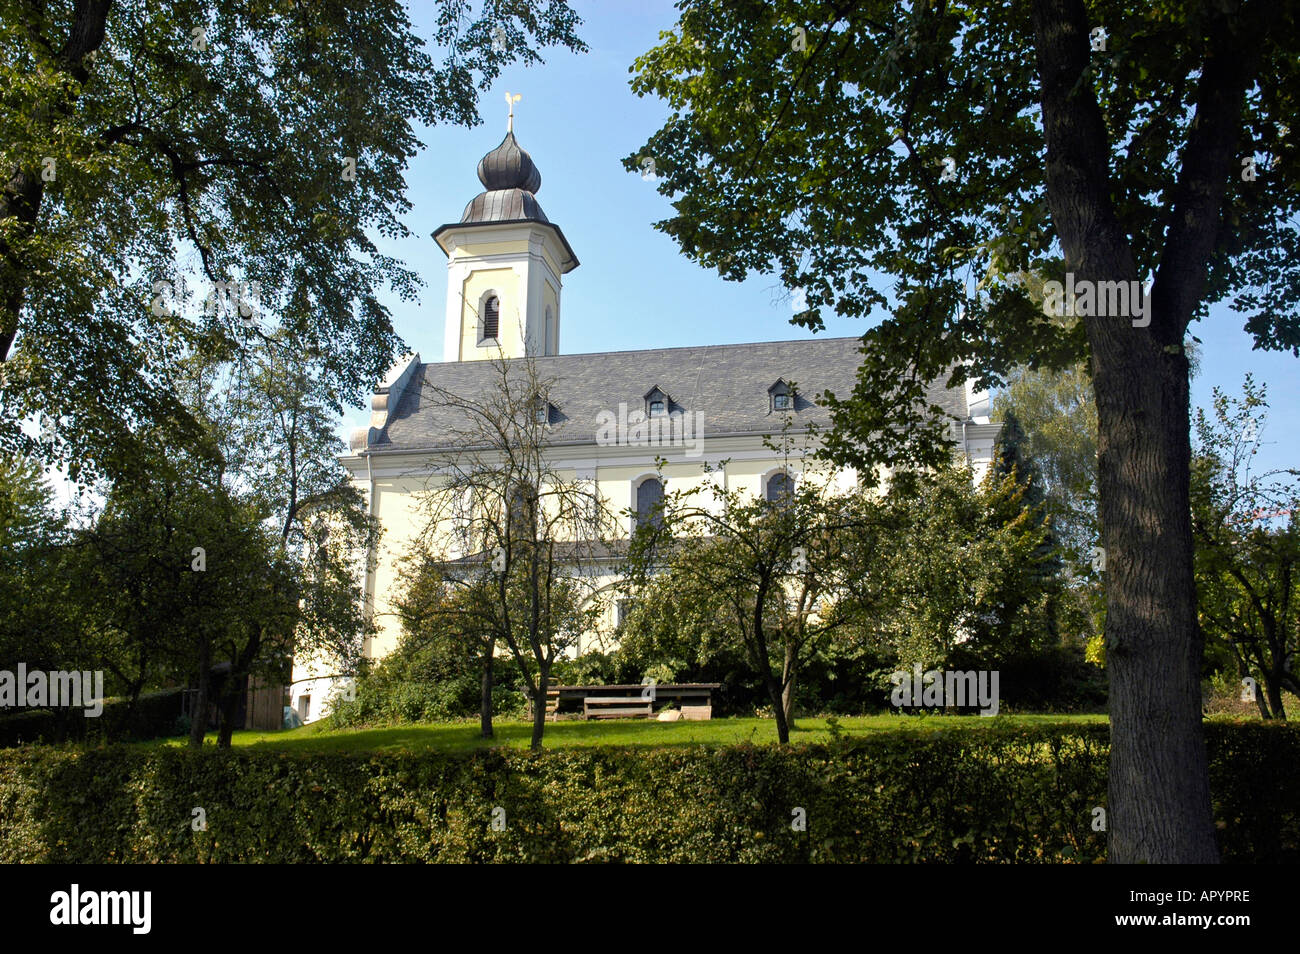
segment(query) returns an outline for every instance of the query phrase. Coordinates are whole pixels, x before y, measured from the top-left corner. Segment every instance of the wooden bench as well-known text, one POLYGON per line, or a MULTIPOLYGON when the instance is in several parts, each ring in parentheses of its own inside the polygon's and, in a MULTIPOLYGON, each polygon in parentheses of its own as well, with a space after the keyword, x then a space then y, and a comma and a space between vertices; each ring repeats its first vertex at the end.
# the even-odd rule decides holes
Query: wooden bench
POLYGON ((575 711, 581 701, 583 718, 653 717, 655 709, 669 703, 675 703, 685 710, 683 718, 711 719, 712 693, 720 688, 719 683, 693 683, 689 684, 658 684, 653 687, 641 684, 601 685, 548 685, 547 715, 554 719, 559 706, 568 705, 575 711))
POLYGON ((589 696, 583 698, 583 712, 586 719, 638 717, 650 717, 653 713, 653 704, 649 699, 643 700, 637 697, 621 696, 603 696, 595 697, 589 696))

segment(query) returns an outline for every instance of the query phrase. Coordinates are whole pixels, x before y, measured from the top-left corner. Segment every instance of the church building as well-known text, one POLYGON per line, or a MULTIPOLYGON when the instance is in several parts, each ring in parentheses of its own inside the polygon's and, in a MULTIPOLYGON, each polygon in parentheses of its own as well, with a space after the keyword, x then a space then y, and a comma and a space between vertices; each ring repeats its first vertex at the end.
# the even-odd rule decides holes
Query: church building
MULTIPOLYGON (((809 337, 801 340, 568 354, 563 350, 562 278, 580 265, 576 252, 559 226, 547 217, 538 201, 541 173, 511 132, 479 162, 477 170, 483 190, 469 202, 458 222, 441 226, 432 236, 447 256, 448 274, 442 362, 423 362, 418 352, 396 365, 372 395, 370 424, 354 432, 344 463, 384 531, 377 551, 368 562, 363 591, 378 631, 363 648, 368 658, 381 659, 396 648, 402 631, 393 609, 405 583, 400 561, 420 522, 417 499, 441 464, 457 458, 457 436, 442 402, 430 399, 430 387, 472 399, 500 386, 499 362, 529 360, 551 384, 545 410, 551 466, 575 479, 591 481, 612 510, 623 514, 628 535, 638 518, 671 491, 699 487, 707 463, 727 488, 770 498, 803 475, 805 453, 776 452, 766 444, 783 433, 798 435, 829 423, 829 413, 816 402, 821 392, 851 393, 860 361, 861 338, 809 337), (648 422, 661 423, 658 441, 634 439, 648 422)), ((928 397, 951 417, 958 446, 979 474, 989 466, 999 425, 989 422, 988 394, 934 384, 928 397)), ((326 661, 297 660, 290 701, 304 722, 323 717, 339 682, 326 661)), ((618 602, 613 600, 602 629, 577 647, 610 646, 605 636, 617 624, 618 602)), ((619 580, 611 576, 603 585, 616 589, 619 580)))

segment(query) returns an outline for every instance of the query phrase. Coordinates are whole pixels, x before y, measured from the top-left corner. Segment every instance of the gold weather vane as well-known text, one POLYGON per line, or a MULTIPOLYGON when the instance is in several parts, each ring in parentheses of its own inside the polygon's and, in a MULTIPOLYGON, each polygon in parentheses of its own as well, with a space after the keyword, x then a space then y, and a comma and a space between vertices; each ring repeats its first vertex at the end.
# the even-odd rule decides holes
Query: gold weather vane
POLYGON ((512 133, 513 127, 513 113, 514 103, 521 101, 521 94, 512 94, 507 91, 505 97, 509 110, 507 131, 512 133))

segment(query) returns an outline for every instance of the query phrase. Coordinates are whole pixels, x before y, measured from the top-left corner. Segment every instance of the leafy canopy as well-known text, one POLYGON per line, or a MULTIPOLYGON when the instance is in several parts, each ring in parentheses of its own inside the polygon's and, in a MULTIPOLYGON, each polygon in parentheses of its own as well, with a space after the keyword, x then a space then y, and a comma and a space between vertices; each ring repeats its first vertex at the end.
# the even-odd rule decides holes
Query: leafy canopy
MULTIPOLYGON (((631 170, 653 157, 660 192, 673 198, 674 216, 656 224, 691 258, 736 281, 751 271, 776 274, 787 289, 804 289, 808 307, 794 322, 819 330, 824 309, 846 317, 880 317, 866 335, 866 353, 855 395, 832 395, 836 425, 827 447, 845 462, 902 463, 941 464, 942 426, 925 400, 926 383, 953 370, 994 384, 1016 364, 1064 368, 1088 354, 1083 321, 1044 314, 1041 281, 1064 277, 1059 225, 1048 212, 1046 174, 1050 161, 1042 115, 1043 78, 1057 68, 1034 32, 1034 5, 1024 0, 904 3, 882 0, 828 4, 803 0, 703 0, 682 4, 679 24, 633 65, 632 90, 661 97, 673 112, 625 165, 631 170)), ((1289 128, 1300 90, 1296 9, 1269 4, 1135 3, 1093 0, 1084 11, 1093 29, 1077 122, 1099 121, 1095 146, 1108 169, 1109 203, 1132 252, 1132 275, 1100 278, 1155 278, 1155 295, 1182 282, 1181 256, 1172 254, 1188 226, 1209 161, 1198 136, 1219 135, 1217 89, 1197 82, 1206 67, 1235 59, 1254 71, 1239 132, 1240 175, 1228 183, 1203 296, 1134 332, 1181 348, 1187 319, 1204 317, 1208 302, 1232 300, 1260 348, 1300 349, 1297 209, 1300 156, 1289 128)))
POLYGON ((30 3, 0 0, 0 444, 65 462, 75 474, 95 466, 148 422, 171 421, 192 437, 193 421, 168 384, 164 370, 182 352, 229 359, 246 336, 271 323, 321 359, 323 373, 343 400, 356 403, 401 347, 379 294, 387 287, 408 300, 418 290, 418 276, 378 248, 375 240, 405 237, 405 168, 418 147, 417 125, 477 124, 477 97, 509 63, 539 61, 534 45, 586 49, 574 32, 579 18, 560 0, 489 5, 477 15, 461 0, 438 0, 433 41, 443 54, 439 63, 415 34, 404 8, 391 0, 235 3, 219 0, 30 3), (43 425, 39 438, 19 429, 28 416, 43 425))

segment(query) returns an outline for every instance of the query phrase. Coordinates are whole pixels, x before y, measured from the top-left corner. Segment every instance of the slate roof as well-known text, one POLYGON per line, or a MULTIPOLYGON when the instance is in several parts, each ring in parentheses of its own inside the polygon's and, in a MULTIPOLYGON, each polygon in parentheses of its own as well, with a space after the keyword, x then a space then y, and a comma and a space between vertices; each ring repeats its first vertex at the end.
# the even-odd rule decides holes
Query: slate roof
MULTIPOLYGON (((851 394, 860 362, 860 338, 850 337, 534 357, 539 378, 550 384, 552 444, 594 443, 601 411, 617 413, 622 402, 630 413, 644 410, 644 395, 655 385, 673 397, 670 414, 702 412, 705 436, 779 434, 787 412, 771 411, 769 388, 780 378, 798 388, 794 417, 796 430, 815 420, 820 426, 829 422, 828 412, 812 402, 827 388, 842 398, 851 394)), ((430 384, 474 402, 492 395, 500 385, 494 361, 420 363, 370 450, 380 452, 446 448, 456 443, 452 434, 463 420, 462 413, 447 406, 430 384)), ((941 383, 931 386, 929 399, 959 420, 968 419, 964 388, 946 389, 941 383)))

